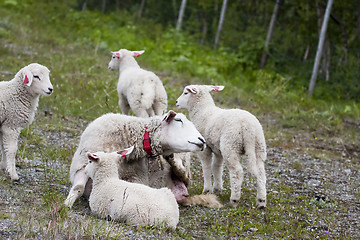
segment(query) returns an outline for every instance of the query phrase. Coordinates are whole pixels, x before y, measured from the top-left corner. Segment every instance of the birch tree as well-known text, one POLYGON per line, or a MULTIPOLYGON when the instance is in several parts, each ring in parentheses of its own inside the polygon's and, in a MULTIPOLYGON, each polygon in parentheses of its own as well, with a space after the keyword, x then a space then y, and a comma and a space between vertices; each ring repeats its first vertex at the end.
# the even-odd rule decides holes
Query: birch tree
POLYGON ((322 54, 323 47, 325 39, 327 27, 333 1, 334 0, 328 0, 328 1, 325 14, 322 25, 320 34, 318 46, 316 55, 313 69, 312 74, 310 81, 309 88, 309 94, 310 96, 313 95, 314 90, 316 82, 317 75, 322 54))
POLYGON ((144 8, 146 0, 142 0, 140 6, 138 17, 141 18, 143 13, 144 8))
POLYGON ((281 0, 276 0, 276 1, 272 15, 268 31, 264 47, 260 64, 260 68, 264 68, 266 63, 268 52, 268 48, 272 35, 275 23, 276 17, 278 12, 280 1, 281 0))
POLYGON ((220 18, 217 30, 217 32, 214 45, 214 49, 216 49, 217 48, 220 36, 220 35, 222 28, 225 16, 227 4, 227 0, 223 0, 223 3, 221 11, 220 18))
POLYGON ((183 18, 184 13, 186 6, 186 0, 182 0, 180 9, 178 18, 176 28, 176 32, 178 32, 180 30, 183 18))

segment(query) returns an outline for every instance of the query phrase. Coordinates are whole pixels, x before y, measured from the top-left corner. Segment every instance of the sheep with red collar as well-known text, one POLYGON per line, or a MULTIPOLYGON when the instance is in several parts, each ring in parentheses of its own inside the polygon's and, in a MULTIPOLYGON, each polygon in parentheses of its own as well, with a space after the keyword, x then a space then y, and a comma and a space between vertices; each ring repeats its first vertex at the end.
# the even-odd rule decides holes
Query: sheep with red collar
MULTIPOLYGON (((86 152, 112 152, 130 146, 134 146, 133 153, 124 160, 119 162, 119 178, 135 182, 149 184, 148 171, 151 157, 162 155, 167 156, 173 153, 199 151, 205 149, 205 142, 202 136, 191 122, 183 114, 170 111, 163 116, 156 116, 148 118, 142 118, 112 113, 106 114, 98 118, 88 125, 82 134, 78 148, 74 154, 70 168, 70 178, 72 186, 65 203, 68 207, 72 207, 73 203, 82 195, 88 196, 91 188, 89 180, 84 171, 87 161, 86 152)), ((171 178, 171 176, 167 175, 160 178, 171 178)), ((172 172, 163 172, 164 175, 172 172)), ((153 164, 161 164, 154 161, 153 164)), ((172 188, 177 186, 173 184, 172 188)), ((180 198, 185 196, 179 195, 180 198)))
POLYGON ((167 108, 167 95, 164 87, 159 77, 152 72, 142 69, 134 58, 141 55, 145 51, 130 51, 126 49, 122 49, 116 52, 112 52, 112 58, 108 65, 108 68, 113 71, 119 71, 119 78, 117 88, 120 108, 123 114, 128 115, 131 109, 137 117, 148 117, 156 115, 161 115, 165 113, 167 108))
POLYGON ((0 165, 1 169, 10 175, 11 180, 18 180, 19 177, 16 171, 15 160, 18 138, 22 129, 32 123, 34 119, 40 95, 48 96, 52 94, 53 88, 49 78, 49 71, 47 67, 36 63, 33 63, 22 68, 11 81, 4 82, 0 82, 0 144, 2 155, 2 159, 0 165))
POLYGON ((175 197, 171 191, 167 188, 156 189, 142 184, 129 182, 119 179, 118 166, 118 162, 122 159, 131 154, 133 147, 121 151, 109 153, 100 152, 92 153, 88 152, 87 155, 89 161, 85 169, 85 174, 93 180, 92 189, 89 199, 89 203, 92 213, 101 218, 124 222, 133 225, 149 226, 162 225, 175 229, 179 221, 179 209, 175 197))
POLYGON ((257 197, 256 202, 258 207, 262 208, 266 207, 266 178, 264 164, 266 157, 266 145, 262 126, 256 117, 247 111, 239 109, 222 109, 216 106, 210 93, 212 91, 217 92, 223 90, 224 86, 193 85, 185 86, 183 93, 176 101, 176 107, 188 110, 190 119, 199 131, 205 138, 207 144, 207 148, 199 154, 203 169, 204 183, 203 192, 217 192, 222 190, 223 186, 222 175, 224 161, 228 168, 230 175, 231 194, 230 199, 230 205, 237 206, 241 193, 241 187, 244 175, 240 160, 241 155, 245 155, 248 171, 256 177, 257 193, 257 197), (213 175, 214 180, 213 187, 211 180, 211 175, 213 175))

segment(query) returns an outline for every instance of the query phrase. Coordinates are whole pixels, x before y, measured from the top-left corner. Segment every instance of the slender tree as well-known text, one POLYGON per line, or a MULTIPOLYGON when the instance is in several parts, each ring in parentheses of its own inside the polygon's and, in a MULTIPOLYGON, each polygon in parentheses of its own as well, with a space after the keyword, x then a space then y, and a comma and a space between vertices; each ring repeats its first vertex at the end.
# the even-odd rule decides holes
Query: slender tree
POLYGON ((260 64, 260 68, 264 68, 266 63, 268 52, 268 48, 272 35, 278 11, 279 8, 280 0, 276 0, 276 1, 272 15, 268 31, 264 47, 260 64))
POLYGON ((220 18, 217 30, 217 32, 214 45, 214 49, 216 49, 217 48, 220 36, 220 35, 222 28, 225 16, 227 5, 227 0, 223 0, 223 3, 221 11, 220 18))
POLYGON ((146 0, 142 0, 141 3, 138 16, 140 19, 142 16, 145 5, 146 0))
POLYGON ((316 79, 319 67, 319 65, 321 58, 323 47, 325 39, 328 22, 330 15, 333 0, 328 0, 328 1, 324 18, 320 34, 318 46, 313 69, 312 75, 310 80, 309 89, 309 94, 310 96, 313 95, 314 89, 316 83, 316 79))
POLYGON ((186 0, 182 0, 180 9, 178 18, 176 28, 177 33, 180 30, 183 18, 184 12, 185 12, 186 4, 186 0))

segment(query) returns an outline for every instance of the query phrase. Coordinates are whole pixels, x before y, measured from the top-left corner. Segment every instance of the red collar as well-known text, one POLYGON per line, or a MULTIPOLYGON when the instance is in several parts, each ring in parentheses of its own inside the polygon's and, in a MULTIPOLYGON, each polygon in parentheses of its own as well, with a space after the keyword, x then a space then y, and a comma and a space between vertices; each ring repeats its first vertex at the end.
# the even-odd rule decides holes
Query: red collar
POLYGON ((146 125, 144 126, 145 130, 143 142, 143 147, 146 152, 149 156, 150 156, 154 155, 152 153, 151 143, 151 140, 149 136, 149 132, 146 130, 148 129, 146 125))

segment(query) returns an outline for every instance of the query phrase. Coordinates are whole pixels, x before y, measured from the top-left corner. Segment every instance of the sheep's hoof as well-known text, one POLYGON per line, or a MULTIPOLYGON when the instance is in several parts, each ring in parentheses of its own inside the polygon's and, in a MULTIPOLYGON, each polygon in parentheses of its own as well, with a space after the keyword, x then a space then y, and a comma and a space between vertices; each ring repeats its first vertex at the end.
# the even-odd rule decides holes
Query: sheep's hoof
POLYGON ((223 189, 221 188, 214 188, 213 191, 214 194, 220 195, 222 193, 223 189))
POLYGON ((260 199, 258 199, 257 202, 257 207, 260 209, 265 209, 266 207, 266 200, 260 199))
POLYGON ((231 198, 230 202, 230 206, 236 208, 238 205, 239 204, 239 200, 232 200, 231 198))
POLYGON ((202 193, 205 194, 211 193, 213 192, 209 189, 203 189, 202 193))
POLYGON ((11 180, 14 181, 19 181, 19 177, 16 173, 15 175, 11 175, 11 180))

